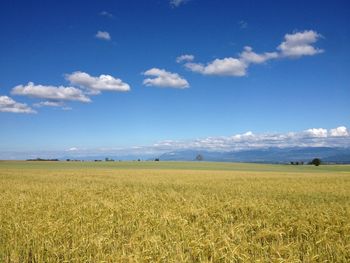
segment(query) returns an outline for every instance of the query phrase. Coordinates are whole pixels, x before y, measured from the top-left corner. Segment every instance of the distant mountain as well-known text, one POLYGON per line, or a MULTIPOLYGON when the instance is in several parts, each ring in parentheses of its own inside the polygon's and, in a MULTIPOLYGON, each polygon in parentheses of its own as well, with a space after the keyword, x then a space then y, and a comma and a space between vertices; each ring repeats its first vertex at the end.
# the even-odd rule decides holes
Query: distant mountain
POLYGON ((320 158, 322 161, 336 163, 350 163, 350 148, 315 147, 294 147, 290 148, 272 148, 224 152, 220 152, 193 150, 183 150, 170 152, 162 154, 159 158, 162 161, 192 161, 196 160, 196 156, 200 154, 203 158, 204 161, 245 162, 274 163, 286 163, 300 161, 305 162, 305 163, 310 161, 314 158, 320 158))
POLYGON ((121 154, 117 155, 111 154, 101 155, 63 156, 58 159, 63 160, 69 159, 74 160, 105 160, 106 157, 117 161, 120 160, 153 160, 158 157, 160 161, 196 161, 196 156, 201 155, 204 161, 231 162, 243 162, 270 163, 309 162, 314 158, 320 158, 323 162, 334 163, 339 163, 350 164, 350 148, 320 147, 296 147, 282 148, 272 147, 270 148, 233 151, 226 152, 218 151, 197 150, 191 149, 168 152, 160 155, 152 154, 121 154))

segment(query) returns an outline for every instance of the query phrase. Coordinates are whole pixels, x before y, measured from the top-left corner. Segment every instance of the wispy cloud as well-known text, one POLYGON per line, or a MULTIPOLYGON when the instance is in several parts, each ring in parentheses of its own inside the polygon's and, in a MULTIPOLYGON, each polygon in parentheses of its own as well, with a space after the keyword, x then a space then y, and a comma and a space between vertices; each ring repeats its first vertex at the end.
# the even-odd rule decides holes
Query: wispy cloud
POLYGON ((36 113, 36 111, 34 110, 26 104, 24 103, 19 103, 7 96, 0 96, 0 112, 20 113, 36 113))
POLYGON ((246 29, 248 27, 248 23, 246 21, 242 20, 238 22, 238 26, 239 25, 241 29, 246 29))
POLYGON ((33 106, 38 108, 43 107, 64 107, 64 103, 60 101, 43 101, 33 104, 33 106))
POLYGON ((248 46, 244 47, 244 50, 236 57, 228 57, 214 60, 205 64, 193 62, 194 55, 183 55, 178 58, 178 62, 185 62, 184 66, 191 71, 205 75, 230 76, 234 76, 238 77, 245 76, 250 65, 253 64, 261 64, 273 59, 284 58, 298 58, 304 56, 312 56, 323 52, 323 50, 313 46, 319 39, 321 35, 314 31, 310 30, 308 31, 298 32, 291 34, 286 34, 284 37, 284 41, 279 45, 275 51, 271 52, 258 53, 254 52, 252 47, 248 46))
POLYGON ((152 78, 146 78, 143 82, 144 85, 149 86, 165 87, 176 88, 184 89, 189 87, 189 84, 187 80, 183 78, 178 74, 169 72, 163 69, 156 68, 152 68, 143 73, 144 74, 142 75, 154 77, 152 78))
POLYGON ((170 2, 169 2, 172 7, 178 7, 183 4, 184 4, 190 0, 170 0, 170 2))
POLYGON ((72 147, 66 150, 69 152, 75 152, 79 150, 80 149, 76 147, 72 147))
POLYGON ((32 82, 30 82, 26 85, 18 85, 12 89, 11 94, 31 97, 57 101, 69 101, 90 102, 90 98, 85 95, 82 90, 72 87, 57 86, 45 85, 36 85, 32 82))
POLYGON ((87 73, 79 71, 66 75, 66 79, 73 85, 77 85, 88 90, 90 94, 98 94, 102 91, 130 91, 130 86, 126 83, 121 80, 121 79, 108 75, 103 74, 97 77, 91 76, 87 73))
POLYGON ((108 41, 111 40, 111 37, 109 32, 105 31, 98 31, 95 36, 95 37, 99 39, 108 41))
POLYGON ((106 11, 102 11, 98 14, 101 16, 104 16, 110 18, 114 18, 114 15, 111 13, 106 11))

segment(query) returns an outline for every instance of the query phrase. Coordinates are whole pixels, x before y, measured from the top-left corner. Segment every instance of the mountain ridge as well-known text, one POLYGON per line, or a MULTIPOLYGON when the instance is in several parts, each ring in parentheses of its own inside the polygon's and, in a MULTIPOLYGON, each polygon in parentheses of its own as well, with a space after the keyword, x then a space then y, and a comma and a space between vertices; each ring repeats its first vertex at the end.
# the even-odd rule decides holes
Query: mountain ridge
POLYGON ((350 163, 350 148, 332 147, 290 147, 286 148, 268 147, 270 148, 244 150, 224 152, 220 151, 195 150, 191 149, 174 151, 165 153, 159 156, 160 161, 195 161, 197 156, 201 155, 204 161, 250 162, 267 163, 272 163, 307 162, 311 161, 314 158, 320 158, 322 161, 332 163, 350 163))

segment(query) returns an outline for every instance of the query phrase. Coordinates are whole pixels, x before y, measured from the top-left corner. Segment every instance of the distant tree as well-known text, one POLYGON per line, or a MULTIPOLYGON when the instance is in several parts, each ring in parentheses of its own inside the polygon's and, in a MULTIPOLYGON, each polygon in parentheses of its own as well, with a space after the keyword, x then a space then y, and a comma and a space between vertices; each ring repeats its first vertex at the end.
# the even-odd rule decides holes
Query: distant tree
POLYGON ((291 165, 294 165, 294 162, 290 162, 291 165))
POLYGON ((47 159, 38 158, 34 159, 28 159, 25 161, 59 161, 59 159, 47 159))
POLYGON ((71 161, 69 160, 71 159, 66 159, 67 162, 71 161))
POLYGON ((199 153, 196 157, 197 162, 198 161, 202 161, 203 160, 203 156, 200 154, 199 153))
POLYGON ((159 158, 155 158, 154 162, 155 161, 160 161, 159 158))
POLYGON ((321 160, 319 158, 315 158, 309 163, 316 166, 319 166, 321 164, 321 160))
POLYGON ((140 159, 136 160, 139 162, 142 160, 140 159))

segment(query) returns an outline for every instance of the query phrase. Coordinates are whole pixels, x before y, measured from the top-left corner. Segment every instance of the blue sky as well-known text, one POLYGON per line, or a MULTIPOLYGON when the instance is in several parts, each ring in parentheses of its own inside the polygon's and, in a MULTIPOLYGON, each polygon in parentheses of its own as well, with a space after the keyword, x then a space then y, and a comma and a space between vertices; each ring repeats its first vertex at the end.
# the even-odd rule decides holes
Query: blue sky
POLYGON ((348 136, 350 123, 350 16, 350 5, 348 1, 208 1, 202 0, 92 1, 9 1, 3 0, 0 9, 0 121, 0 151, 59 151, 83 149, 111 149, 158 144, 165 141, 192 141, 199 138, 224 137, 251 132, 255 134, 287 134, 291 132, 302 133, 312 129, 318 134, 325 129, 330 137, 334 128, 341 127, 339 137, 348 136))

